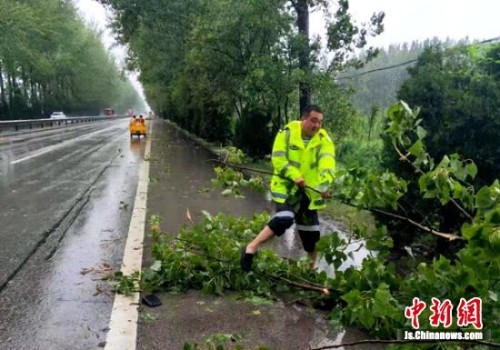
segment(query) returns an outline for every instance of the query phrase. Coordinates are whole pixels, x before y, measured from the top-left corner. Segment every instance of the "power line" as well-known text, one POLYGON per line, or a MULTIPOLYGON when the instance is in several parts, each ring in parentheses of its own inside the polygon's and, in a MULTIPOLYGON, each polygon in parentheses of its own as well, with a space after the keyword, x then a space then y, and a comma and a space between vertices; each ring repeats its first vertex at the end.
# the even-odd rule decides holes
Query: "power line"
MULTIPOLYGON (((353 78, 373 73, 378 71, 382 71, 391 69, 407 65, 418 61, 418 59, 414 59, 407 61, 397 64, 380 68, 370 70, 356 74, 351 75, 349 76, 339 77, 334 80, 341 80, 353 78)), ((500 40, 500 36, 488 39, 466 45, 464 46, 471 46, 475 45, 488 43, 500 40)))
POLYGON ((418 59, 414 59, 405 62, 393 65, 375 69, 369 70, 358 74, 347 76, 337 78, 334 80, 342 80, 356 77, 364 75, 373 73, 374 72, 387 70, 407 65, 418 61, 418 59))

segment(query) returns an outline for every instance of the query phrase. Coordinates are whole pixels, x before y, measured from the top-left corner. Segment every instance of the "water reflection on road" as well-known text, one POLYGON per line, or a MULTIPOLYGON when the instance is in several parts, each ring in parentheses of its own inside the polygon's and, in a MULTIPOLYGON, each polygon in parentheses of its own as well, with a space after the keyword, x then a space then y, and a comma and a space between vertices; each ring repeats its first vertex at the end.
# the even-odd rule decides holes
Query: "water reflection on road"
MULTIPOLYGON (((46 134, 40 133, 24 146, 16 143, 11 152, 2 153, 2 157, 8 153, 11 157, 2 160, 2 165, 10 164, 8 168, 2 168, 8 176, 2 189, 3 199, 11 199, 3 204, 3 208, 12 208, 10 216, 0 215, 2 226, 13 232, 4 240, 5 231, 1 232, 3 242, 11 244, 11 251, 3 253, 1 259, 17 256, 29 255, 29 249, 43 237, 44 227, 52 227, 47 239, 41 243, 31 256, 0 293, 0 349, 33 350, 94 349, 105 340, 113 299, 107 282, 102 279, 119 269, 137 185, 138 169, 144 155, 145 140, 130 140, 126 121, 118 121, 91 127, 71 131, 84 133, 69 140, 68 131, 58 134, 52 131, 46 134), (13 165, 11 160, 22 159, 27 156, 31 158, 13 165), (36 154, 37 150, 43 149, 47 152, 36 154), (22 217, 25 212, 29 220, 22 217)), ((5 273, 11 275, 18 263, 11 261, 2 265, 5 273)))

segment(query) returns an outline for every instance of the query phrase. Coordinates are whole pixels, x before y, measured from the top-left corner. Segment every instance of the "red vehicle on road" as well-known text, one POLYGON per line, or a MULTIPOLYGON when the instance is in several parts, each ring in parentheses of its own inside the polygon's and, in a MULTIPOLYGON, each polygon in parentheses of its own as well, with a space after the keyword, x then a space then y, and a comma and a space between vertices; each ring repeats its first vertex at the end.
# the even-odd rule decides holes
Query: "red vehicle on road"
POLYGON ((104 109, 104 115, 107 116, 113 116, 115 115, 115 111, 111 108, 108 108, 104 109))

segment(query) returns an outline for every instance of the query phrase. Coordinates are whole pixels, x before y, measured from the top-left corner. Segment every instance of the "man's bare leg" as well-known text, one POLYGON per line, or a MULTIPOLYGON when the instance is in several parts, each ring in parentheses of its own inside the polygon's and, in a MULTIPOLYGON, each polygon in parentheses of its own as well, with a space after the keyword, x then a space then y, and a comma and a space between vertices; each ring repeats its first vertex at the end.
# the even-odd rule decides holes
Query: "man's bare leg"
POLYGON ((260 245, 272 238, 274 237, 274 233, 270 228, 270 227, 266 225, 256 237, 246 246, 246 250, 245 253, 251 254, 255 254, 257 251, 260 245))
POLYGON ((311 252, 308 252, 308 253, 310 260, 309 267, 311 270, 315 268, 316 261, 317 257, 317 252, 315 251, 311 252))

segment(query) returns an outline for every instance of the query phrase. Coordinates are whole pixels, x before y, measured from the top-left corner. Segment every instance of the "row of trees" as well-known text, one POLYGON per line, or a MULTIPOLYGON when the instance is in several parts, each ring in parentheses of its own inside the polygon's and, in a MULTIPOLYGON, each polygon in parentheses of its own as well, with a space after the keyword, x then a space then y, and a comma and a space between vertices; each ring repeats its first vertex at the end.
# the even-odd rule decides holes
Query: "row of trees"
POLYGON ((102 45, 99 33, 95 30, 89 30, 78 16, 72 2, 68 0, 24 1, 0 0, 0 119, 26 119, 46 116, 55 110, 62 110, 70 114, 98 114, 103 108, 111 106, 118 110, 128 108, 133 105, 143 106, 141 99, 128 80, 124 79, 116 65, 102 45))
MULTIPOLYGON (((340 136, 345 133, 354 110, 346 101, 344 91, 331 82, 329 71, 340 69, 356 48, 365 47, 367 36, 379 34, 382 30, 383 14, 374 14, 367 27, 357 27, 348 13, 349 5, 347 0, 339 1, 336 9, 331 8, 328 1, 294 0, 264 0, 248 1, 226 0, 208 1, 178 0, 172 1, 100 0, 114 9, 116 16, 114 27, 119 40, 131 48, 129 62, 130 68, 138 68, 148 101, 153 108, 187 129, 211 141, 226 142, 231 140, 245 150, 255 154, 268 154, 271 135, 291 118, 296 118, 300 107, 312 100, 328 110, 335 111, 335 132, 340 136), (320 41, 309 36, 309 11, 313 7, 327 12, 328 41, 326 49, 335 57, 328 67, 319 68, 320 41), (259 134, 253 131, 259 126, 259 134)), ((375 50, 369 47, 367 57, 371 58, 375 50)))

